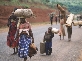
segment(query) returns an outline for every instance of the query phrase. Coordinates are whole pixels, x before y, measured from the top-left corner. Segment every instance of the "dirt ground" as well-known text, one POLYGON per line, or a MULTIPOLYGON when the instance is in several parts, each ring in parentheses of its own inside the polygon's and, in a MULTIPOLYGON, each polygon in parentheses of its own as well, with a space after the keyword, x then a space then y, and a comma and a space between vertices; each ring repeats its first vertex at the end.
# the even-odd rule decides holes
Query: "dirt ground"
MULTIPOLYGON (((34 18, 27 18, 28 21, 32 23, 43 22, 49 21, 49 13, 54 12, 55 12, 55 10, 49 9, 45 9, 35 8, 31 7, 32 10, 36 17, 34 18)), ((7 24, 7 20, 10 15, 15 7, 19 8, 23 8, 22 7, 14 6, 0 6, 0 28, 6 26, 7 24)))

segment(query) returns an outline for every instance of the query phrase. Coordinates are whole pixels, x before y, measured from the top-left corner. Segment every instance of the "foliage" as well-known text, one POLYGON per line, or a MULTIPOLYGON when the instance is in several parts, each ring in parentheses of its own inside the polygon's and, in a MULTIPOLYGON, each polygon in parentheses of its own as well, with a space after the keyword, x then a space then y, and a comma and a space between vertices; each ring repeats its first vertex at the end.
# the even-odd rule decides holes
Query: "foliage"
POLYGON ((1 6, 2 4, 5 5, 17 5, 27 7, 29 7, 28 3, 30 2, 33 3, 40 3, 45 5, 51 8, 56 8, 56 5, 59 4, 66 7, 69 11, 75 14, 82 12, 81 9, 82 11, 82 0, 6 0, 9 2, 4 1, 6 2, 2 2, 5 0, 1 0, 0 3, 1 6), (25 1, 29 2, 27 3, 27 5, 25 1), (19 1, 23 1, 23 3, 21 2, 19 1), (25 2, 25 3, 24 4, 24 2, 25 2))

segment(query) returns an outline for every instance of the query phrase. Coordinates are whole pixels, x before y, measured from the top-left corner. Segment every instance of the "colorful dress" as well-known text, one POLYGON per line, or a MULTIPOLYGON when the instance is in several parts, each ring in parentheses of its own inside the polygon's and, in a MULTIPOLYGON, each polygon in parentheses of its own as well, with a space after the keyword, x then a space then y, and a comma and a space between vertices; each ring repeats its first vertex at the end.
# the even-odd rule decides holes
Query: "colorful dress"
POLYGON ((17 32, 16 22, 11 22, 9 27, 9 31, 7 37, 7 45, 10 47, 14 48, 18 46, 18 39, 15 40, 14 37, 15 39, 16 30, 17 32))
POLYGON ((20 24, 20 26, 19 26, 19 30, 21 30, 25 32, 26 31, 26 33, 21 34, 22 32, 19 32, 20 33, 20 38, 19 38, 18 55, 20 58, 24 58, 28 56, 29 53, 29 46, 31 44, 31 37, 28 37, 29 34, 28 34, 28 31, 27 31, 28 29, 30 29, 29 23, 20 24), (27 30, 26 30, 27 29, 27 30))

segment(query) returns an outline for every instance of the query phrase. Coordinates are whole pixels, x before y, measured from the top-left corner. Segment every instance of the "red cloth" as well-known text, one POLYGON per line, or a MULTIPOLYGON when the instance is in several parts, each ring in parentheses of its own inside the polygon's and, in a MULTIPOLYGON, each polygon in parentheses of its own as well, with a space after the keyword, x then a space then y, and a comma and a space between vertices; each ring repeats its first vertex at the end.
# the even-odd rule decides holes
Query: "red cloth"
POLYGON ((9 27, 9 30, 7 38, 7 45, 10 47, 14 48, 18 46, 18 39, 15 40, 14 37, 15 39, 16 30, 17 32, 16 22, 12 22, 9 27))

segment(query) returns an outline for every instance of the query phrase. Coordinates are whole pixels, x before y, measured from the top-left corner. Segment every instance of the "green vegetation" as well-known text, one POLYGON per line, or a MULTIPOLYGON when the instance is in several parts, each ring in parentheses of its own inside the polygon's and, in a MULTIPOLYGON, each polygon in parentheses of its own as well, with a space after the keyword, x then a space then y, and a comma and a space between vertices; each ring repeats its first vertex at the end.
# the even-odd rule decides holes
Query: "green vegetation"
POLYGON ((54 5, 58 3, 61 4, 67 8, 68 10, 69 11, 75 14, 81 13, 82 11, 82 0, 50 0, 50 2, 54 4, 54 5))
POLYGON ((34 6, 34 4, 39 3, 45 5, 43 6, 38 5, 34 7, 44 8, 50 7, 51 8, 56 8, 56 5, 59 4, 60 4, 66 7, 68 10, 69 11, 75 14, 80 13, 82 13, 82 0, 6 0, 8 1, 1 0, 0 3, 0 5, 14 5, 26 7, 26 8, 32 6, 33 5, 34 6), (30 1, 31 4, 29 4, 30 1), (47 6, 48 7, 46 7, 46 6, 47 6))

